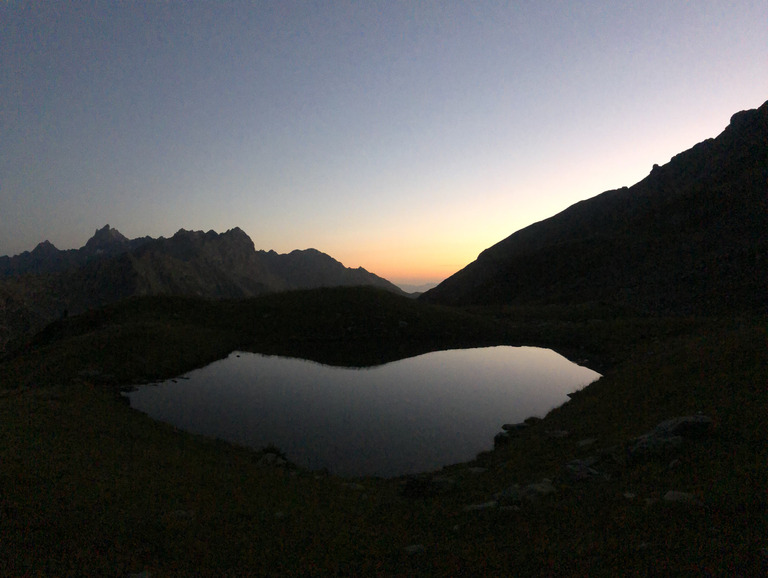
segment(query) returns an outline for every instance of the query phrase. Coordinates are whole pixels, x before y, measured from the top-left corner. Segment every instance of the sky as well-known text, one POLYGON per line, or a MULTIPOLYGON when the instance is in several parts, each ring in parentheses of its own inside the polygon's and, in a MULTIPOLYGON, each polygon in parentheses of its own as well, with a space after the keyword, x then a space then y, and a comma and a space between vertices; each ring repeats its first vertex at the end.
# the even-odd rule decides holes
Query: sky
POLYGON ((128 237, 171 237, 178 229, 223 231, 240 226, 260 249, 284 252, 315 247, 350 267, 361 267, 400 284, 441 281, 474 260, 481 251, 522 228, 604 191, 634 184, 676 154, 723 131, 734 112, 758 107, 768 99, 768 1, 480 1, 232 2, 172 1, 0 2, 0 255, 16 255, 47 239, 60 249, 78 248, 107 222, 128 237))

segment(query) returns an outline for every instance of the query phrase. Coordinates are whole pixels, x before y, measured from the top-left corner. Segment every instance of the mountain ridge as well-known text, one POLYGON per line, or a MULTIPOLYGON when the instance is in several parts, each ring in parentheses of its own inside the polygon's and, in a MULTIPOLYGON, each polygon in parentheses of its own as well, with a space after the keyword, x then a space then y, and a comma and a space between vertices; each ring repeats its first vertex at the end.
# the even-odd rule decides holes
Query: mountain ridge
POLYGON ((759 108, 734 114, 724 132, 676 155, 665 166, 654 165, 649 175, 634 185, 605 192, 571 206, 552 217, 525 227, 480 253, 477 259, 420 297, 426 301, 454 305, 524 304, 600 302, 648 313, 700 314, 767 307, 765 280, 768 276, 768 108, 768 101, 759 108))
POLYGON ((316 249, 296 250, 288 254, 256 250, 250 237, 238 227, 223 233, 179 230, 171 237, 128 239, 115 229, 105 224, 81 249, 60 251, 46 240, 31 251, 1 262, 5 276, 0 275, 0 350, 12 339, 33 333, 58 317, 79 313, 137 295, 173 295, 209 298, 245 298, 272 292, 335 286, 370 285, 399 294, 406 294, 392 283, 362 268, 352 269, 316 249))

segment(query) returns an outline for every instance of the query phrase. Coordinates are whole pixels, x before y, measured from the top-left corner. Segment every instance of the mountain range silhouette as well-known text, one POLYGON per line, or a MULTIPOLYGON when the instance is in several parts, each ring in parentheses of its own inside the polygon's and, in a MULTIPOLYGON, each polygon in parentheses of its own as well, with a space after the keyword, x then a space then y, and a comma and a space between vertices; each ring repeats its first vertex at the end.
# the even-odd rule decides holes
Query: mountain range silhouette
MULTIPOLYGON (((570 207, 556 215, 518 231, 483 252, 473 262, 418 298, 424 301, 453 306, 600 305, 640 314, 702 315, 765 310, 768 302, 768 101, 759 108, 734 114, 724 132, 679 154, 662 166, 655 165, 648 176, 631 187, 608 191, 570 207)), ((179 230, 172 238, 128 238, 106 224, 82 248, 60 251, 47 240, 16 257, 0 257, 0 350, 12 339, 34 333, 56 318, 142 295, 179 295, 209 298, 245 298, 271 292, 337 286, 370 285, 403 295, 402 289, 362 268, 350 269, 315 248, 283 254, 256 250, 251 239, 238 227, 223 233, 179 230)))
POLYGON ((252 241, 241 229, 235 228, 223 233, 180 230, 172 237, 155 239, 146 237, 130 240, 106 224, 81 249, 60 251, 47 241, 41 243, 32 251, 13 257, 0 257, 0 348, 11 339, 33 333, 63 315, 79 313, 135 296, 150 295, 176 295, 218 299, 223 298, 245 298, 272 292, 323 287, 370 285, 405 296, 403 291, 388 281, 362 268, 348 268, 328 255, 315 249, 299 250, 286 254, 256 250, 252 241))

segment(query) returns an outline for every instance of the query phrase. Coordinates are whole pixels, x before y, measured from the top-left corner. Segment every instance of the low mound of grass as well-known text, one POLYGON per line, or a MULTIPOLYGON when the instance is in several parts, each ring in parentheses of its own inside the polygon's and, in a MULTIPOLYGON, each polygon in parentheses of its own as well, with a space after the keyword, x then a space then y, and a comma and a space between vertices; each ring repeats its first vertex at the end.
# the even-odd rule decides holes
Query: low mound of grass
POLYGON ((147 570, 152 576, 296 574, 536 574, 565 575, 667 574, 758 575, 767 564, 768 410, 765 318, 727 319, 633 318, 607 310, 487 310, 470 312, 435 307, 375 290, 352 288, 278 294, 252 300, 212 302, 178 298, 140 298, 56 323, 0 364, 0 575, 126 575, 147 570), (600 367, 605 376, 505 445, 479 456, 474 463, 449 466, 438 475, 451 481, 440 491, 404 496, 402 480, 346 479, 267 463, 259 452, 180 432, 130 409, 117 394, 120 386, 177 375, 240 349, 305 356, 324 362, 365 365, 436 349, 505 343, 547 345, 600 367), (711 416, 716 424, 710 437, 686 442, 672 455, 629 463, 621 459, 627 442, 666 418, 698 412, 711 416), (543 480, 551 479, 555 493, 519 503, 467 510, 467 505, 488 504, 500 490, 543 480), (569 460, 617 453, 594 466, 601 477, 577 482, 563 473, 569 460), (664 502, 669 489, 692 494, 696 505, 664 502))

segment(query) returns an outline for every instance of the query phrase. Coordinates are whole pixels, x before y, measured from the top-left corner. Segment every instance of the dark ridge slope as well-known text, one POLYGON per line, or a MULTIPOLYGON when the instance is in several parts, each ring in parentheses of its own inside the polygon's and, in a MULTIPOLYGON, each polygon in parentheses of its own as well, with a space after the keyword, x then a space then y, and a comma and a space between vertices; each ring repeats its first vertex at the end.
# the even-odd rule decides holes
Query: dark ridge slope
POLYGON ((295 250, 287 254, 279 254, 273 251, 259 253, 268 266, 269 270, 282 279, 293 289, 304 289, 321 287, 369 285, 385 289, 398 294, 405 294, 401 289, 385 279, 374 274, 361 267, 356 269, 348 268, 328 255, 312 248, 304 250, 295 250))
POLYGON ((429 302, 458 305, 557 303, 562 304, 601 302, 649 313, 714 313, 765 308, 768 302, 768 101, 758 109, 736 113, 723 133, 673 157, 665 166, 655 166, 648 177, 631 187, 610 191, 573 205, 561 213, 519 231, 480 254, 478 259, 421 297, 429 302))

